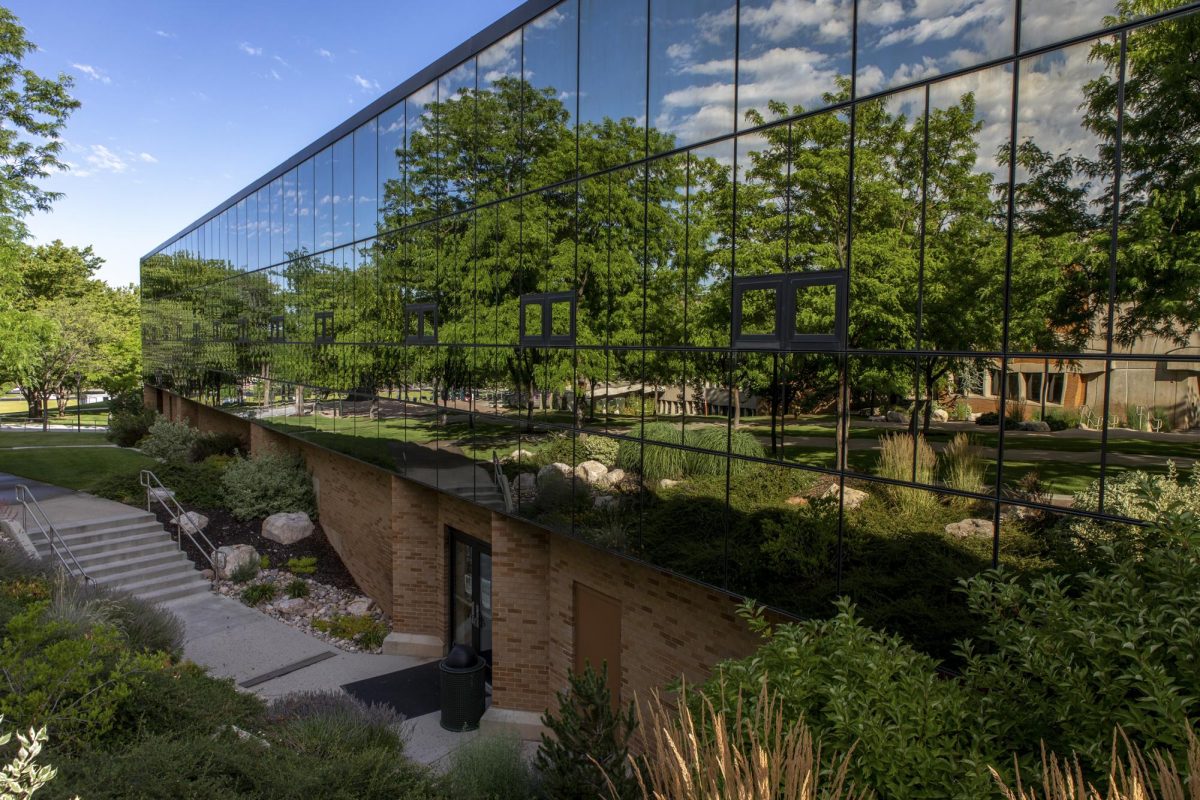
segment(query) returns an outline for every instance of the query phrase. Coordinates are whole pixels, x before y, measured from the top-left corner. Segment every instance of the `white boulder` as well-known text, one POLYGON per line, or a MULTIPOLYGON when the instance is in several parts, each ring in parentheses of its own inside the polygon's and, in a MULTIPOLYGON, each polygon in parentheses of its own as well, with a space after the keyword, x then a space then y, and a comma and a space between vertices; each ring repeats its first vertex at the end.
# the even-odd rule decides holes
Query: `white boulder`
POLYGON ((935 408, 932 412, 932 419, 937 422, 942 423, 949 421, 949 414, 944 408, 935 408))
MULTIPOLYGON (((850 510, 857 509, 870 496, 867 492, 850 487, 845 487, 844 508, 850 510)), ((835 483, 830 485, 828 489, 820 496, 824 499, 837 499, 839 496, 839 485, 835 483)))
POLYGON ((534 473, 521 473, 512 479, 512 490, 514 494, 523 498, 530 498, 534 496, 536 492, 536 479, 534 473))
POLYGON ((991 538, 993 534, 993 520, 978 518, 969 518, 945 525, 944 530, 947 535, 960 539, 973 538, 991 538))
POLYGON ((148 490, 151 499, 160 501, 164 501, 172 499, 175 497, 175 491, 164 487, 153 487, 148 490))
POLYGON ((900 411, 894 410, 886 412, 886 421, 894 423, 904 424, 906 425, 910 422, 908 415, 900 411))
POLYGON ((615 508, 618 502, 618 498, 614 495, 602 494, 594 496, 593 503, 594 507, 601 510, 615 508))
POLYGON ((190 511, 180 515, 177 524, 181 532, 194 534, 204 531, 207 527, 209 523, 209 518, 197 512, 190 511))
POLYGON ((607 471, 597 482, 598 488, 606 488, 615 487, 619 484, 626 478, 626 474, 624 470, 617 468, 607 471))
POLYGON ((676 480, 663 478, 658 483, 658 488, 663 489, 669 489, 677 486, 680 482, 676 480))
POLYGON ((307 610, 309 604, 307 600, 303 598, 285 598, 274 603, 274 608, 280 612, 287 615, 299 614, 307 610))
POLYGON ((539 490, 543 489, 548 485, 556 484, 564 482, 568 482, 573 474, 573 469, 568 465, 560 462, 556 462, 544 466, 538 471, 536 479, 536 485, 539 490))
POLYGON ((235 572, 246 564, 259 565, 260 556, 254 547, 244 544, 236 544, 219 547, 216 553, 216 563, 217 577, 224 580, 230 579, 235 572))
POLYGON ((284 512, 271 515, 264 520, 262 526, 262 536, 267 539, 285 545, 289 545, 306 538, 314 532, 314 525, 305 512, 284 512))
POLYGON ((346 608, 346 613, 353 616, 364 616, 370 613, 374 608, 374 601, 367 597, 359 597, 348 604, 346 608))
POLYGON ((1019 430, 1037 432, 1050 432, 1050 426, 1045 421, 1037 420, 1030 420, 1028 421, 1023 421, 1017 426, 1019 430))
POLYGON ((589 484, 595 484, 601 481, 608 473, 608 469, 606 465, 601 462, 594 460, 589 460, 580 463, 574 470, 575 476, 589 484))

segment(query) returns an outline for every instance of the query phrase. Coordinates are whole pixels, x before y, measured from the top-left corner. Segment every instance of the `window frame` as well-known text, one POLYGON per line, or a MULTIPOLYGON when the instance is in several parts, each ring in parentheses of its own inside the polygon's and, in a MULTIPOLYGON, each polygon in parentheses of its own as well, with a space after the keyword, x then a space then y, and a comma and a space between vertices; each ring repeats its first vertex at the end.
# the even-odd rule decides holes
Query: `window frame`
POLYGON ((405 344, 436 344, 438 340, 438 333, 440 322, 437 304, 432 302, 412 303, 403 305, 403 310, 405 330, 405 344), (410 315, 415 319, 416 326, 415 331, 411 332, 408 326, 410 315), (426 319, 431 319, 433 331, 431 335, 426 333, 426 319))
POLYGON ((314 312, 314 343, 319 344, 328 344, 335 342, 334 319, 334 312, 331 310, 314 312))
POLYGON ((846 349, 846 297, 848 278, 846 271, 838 270, 734 277, 732 281, 731 300, 731 341, 733 349, 752 350, 814 351, 833 351, 846 349), (818 286, 833 286, 835 311, 833 330, 828 334, 798 333, 795 328, 796 294, 799 289, 818 286), (768 334, 749 334, 742 331, 742 303, 747 292, 775 290, 775 332, 768 334))
POLYGON ((574 345, 577 330, 576 321, 576 295, 574 291, 525 294, 519 297, 519 342, 521 346, 548 347, 574 345), (568 303, 570 321, 568 334, 553 335, 553 309, 555 304, 568 303), (528 306, 538 305, 541 310, 542 331, 540 335, 527 334, 528 306))

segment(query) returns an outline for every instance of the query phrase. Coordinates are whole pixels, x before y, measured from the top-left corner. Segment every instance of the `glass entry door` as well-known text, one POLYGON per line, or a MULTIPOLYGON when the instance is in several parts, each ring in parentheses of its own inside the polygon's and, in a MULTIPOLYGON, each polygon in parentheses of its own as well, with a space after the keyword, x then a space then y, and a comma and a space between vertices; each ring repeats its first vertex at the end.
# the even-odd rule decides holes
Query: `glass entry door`
POLYGON ((491 665, 492 661, 492 565, 489 545, 451 528, 450 533, 450 638, 452 644, 468 644, 491 665))

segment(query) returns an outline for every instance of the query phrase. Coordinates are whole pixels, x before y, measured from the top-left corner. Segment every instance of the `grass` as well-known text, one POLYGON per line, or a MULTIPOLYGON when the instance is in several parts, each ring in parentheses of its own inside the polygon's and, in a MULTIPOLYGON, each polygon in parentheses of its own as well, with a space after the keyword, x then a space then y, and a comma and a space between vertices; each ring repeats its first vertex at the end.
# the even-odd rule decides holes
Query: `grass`
POLYGON ((27 430, 29 431, 0 431, 0 449, 16 447, 49 447, 75 445, 102 445, 108 443, 103 432, 49 431, 27 430))
POLYGON ((140 469, 154 468, 157 462, 135 451, 117 448, 85 447, 57 449, 0 451, 0 471, 51 484, 86 492, 94 491, 112 474, 133 472, 140 469))

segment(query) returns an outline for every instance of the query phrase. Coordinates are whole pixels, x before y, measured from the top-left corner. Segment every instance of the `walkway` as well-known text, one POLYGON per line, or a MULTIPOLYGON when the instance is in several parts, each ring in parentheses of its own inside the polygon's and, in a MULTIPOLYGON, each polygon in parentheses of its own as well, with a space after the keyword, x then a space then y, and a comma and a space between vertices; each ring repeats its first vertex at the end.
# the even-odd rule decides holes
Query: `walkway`
MULTIPOLYGON (((165 603, 163 607, 176 614, 184 625, 184 657, 205 667, 215 676, 230 679, 243 688, 267 699, 298 691, 335 691, 345 684, 401 670, 429 662, 415 657, 345 652, 322 640, 227 597, 210 592, 165 603)), ((53 523, 59 526, 88 519, 107 518, 139 509, 80 492, 0 473, 0 500, 11 502, 14 485, 21 483, 29 486, 53 523)), ((406 753, 412 760, 428 764, 443 764, 449 754, 478 733, 450 733, 440 728, 438 711, 408 721, 405 726, 409 732, 406 753)))

